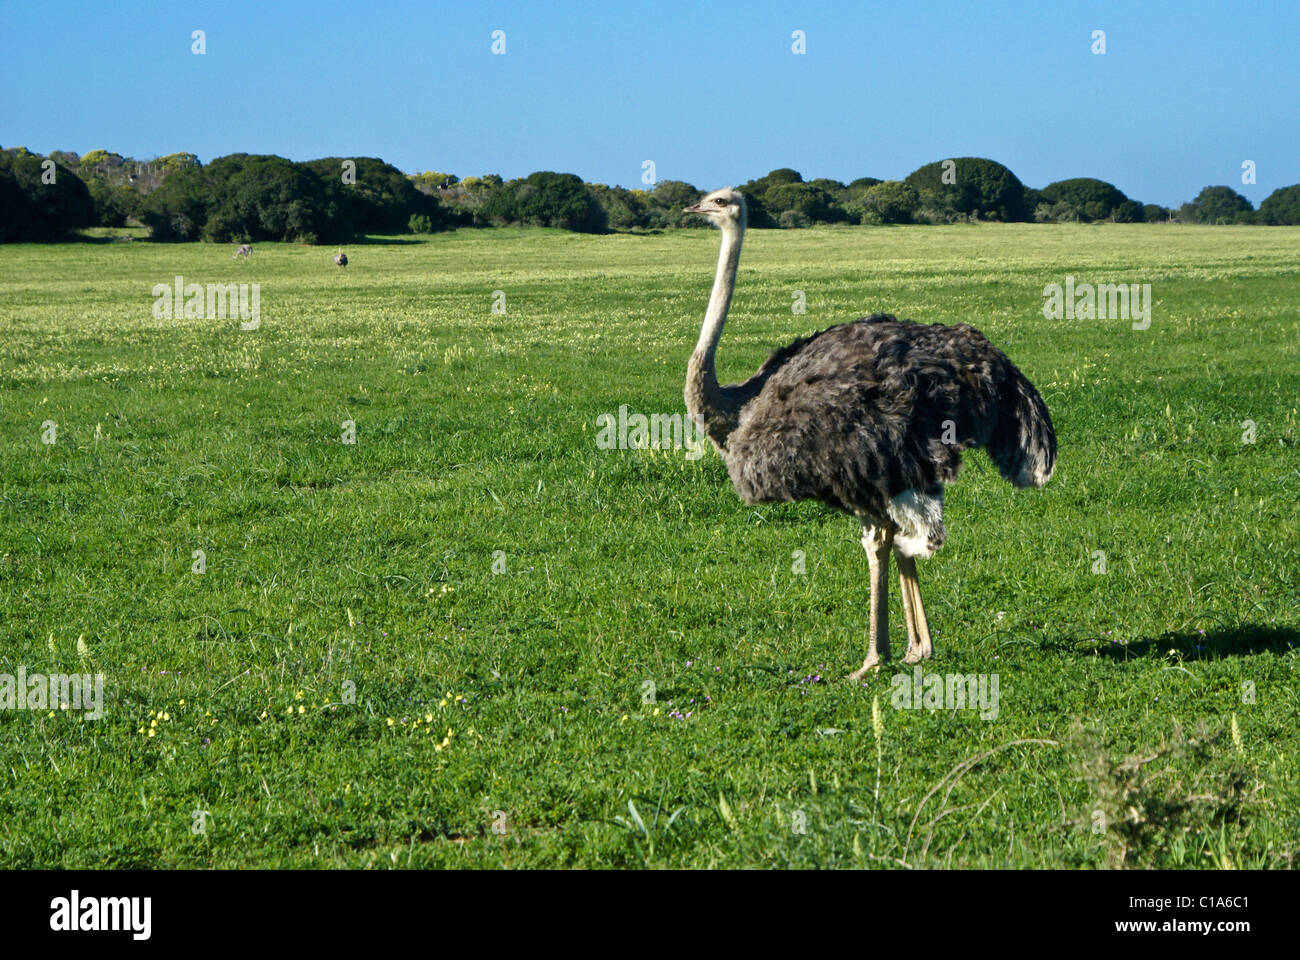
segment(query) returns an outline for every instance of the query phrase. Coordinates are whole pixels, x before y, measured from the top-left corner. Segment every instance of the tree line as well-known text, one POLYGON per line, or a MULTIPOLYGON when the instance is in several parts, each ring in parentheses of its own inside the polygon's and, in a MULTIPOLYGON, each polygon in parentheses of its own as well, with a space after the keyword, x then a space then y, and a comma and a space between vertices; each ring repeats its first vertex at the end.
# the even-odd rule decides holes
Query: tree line
MULTIPOLYGON (((644 231, 706 225, 682 210, 704 194, 690 183, 665 179, 644 190, 586 182, 574 174, 544 171, 508 181, 496 175, 464 178, 433 171, 409 175, 377 158, 326 158, 298 163, 275 155, 232 154, 202 164, 195 155, 181 152, 143 162, 99 149, 81 156, 60 150, 43 157, 20 147, 0 150, 0 241, 55 240, 92 226, 144 225, 156 241, 272 242, 337 243, 367 234, 428 233, 459 227, 486 227, 518 224, 548 226, 577 232, 644 231)), ((985 158, 953 158, 926 164, 899 181, 864 177, 846 183, 824 178, 805 181, 799 172, 783 167, 737 187, 746 196, 751 227, 791 229, 837 223, 871 225, 989 221, 1018 222, 1156 222, 1300 224, 1300 183, 1276 190, 1256 208, 1231 186, 1207 186, 1192 200, 1175 209, 1134 201, 1112 184, 1091 177, 1060 180, 1039 189, 1025 186, 1007 166, 985 158)))

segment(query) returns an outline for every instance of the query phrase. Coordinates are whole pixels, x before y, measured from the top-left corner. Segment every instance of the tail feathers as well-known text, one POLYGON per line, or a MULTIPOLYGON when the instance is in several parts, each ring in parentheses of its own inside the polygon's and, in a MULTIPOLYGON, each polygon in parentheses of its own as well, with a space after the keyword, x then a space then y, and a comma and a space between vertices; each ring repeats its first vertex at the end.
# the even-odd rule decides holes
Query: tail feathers
POLYGON ((1056 438, 1048 410, 1038 391, 1013 365, 1010 375, 1004 383, 997 420, 987 445, 988 452, 1004 478, 1018 487, 1042 487, 1050 478, 1054 470, 1056 457, 1056 438))

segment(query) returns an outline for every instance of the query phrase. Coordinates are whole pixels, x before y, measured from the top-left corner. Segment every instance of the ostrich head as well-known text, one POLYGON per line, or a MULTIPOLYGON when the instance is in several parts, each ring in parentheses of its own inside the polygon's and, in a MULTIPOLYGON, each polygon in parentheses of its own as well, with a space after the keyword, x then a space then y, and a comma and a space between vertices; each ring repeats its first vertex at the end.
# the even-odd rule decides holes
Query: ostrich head
POLYGON ((746 222, 746 208, 744 199, 741 193, 728 187, 712 192, 690 207, 685 208, 685 212, 698 214, 706 217, 717 226, 725 230, 744 229, 746 222))

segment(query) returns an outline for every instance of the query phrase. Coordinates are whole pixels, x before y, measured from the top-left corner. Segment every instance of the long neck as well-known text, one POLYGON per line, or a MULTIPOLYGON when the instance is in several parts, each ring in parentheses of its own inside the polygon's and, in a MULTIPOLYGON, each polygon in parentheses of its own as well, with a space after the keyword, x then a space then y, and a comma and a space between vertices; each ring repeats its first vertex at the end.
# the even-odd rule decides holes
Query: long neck
POLYGON ((722 231, 722 241, 717 270, 704 322, 696 348, 690 359, 685 390, 686 407, 691 416, 702 420, 709 436, 720 448, 724 446, 726 437, 734 427, 734 414, 726 400, 718 383, 715 364, 717 346, 723 331, 734 289, 744 232, 743 224, 727 222, 722 231))

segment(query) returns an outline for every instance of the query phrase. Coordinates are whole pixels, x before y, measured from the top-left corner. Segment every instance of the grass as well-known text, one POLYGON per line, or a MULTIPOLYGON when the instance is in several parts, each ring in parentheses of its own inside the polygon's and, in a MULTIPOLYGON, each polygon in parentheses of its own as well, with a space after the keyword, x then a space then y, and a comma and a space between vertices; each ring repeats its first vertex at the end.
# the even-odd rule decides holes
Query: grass
MULTIPOLYGON (((596 448, 601 413, 676 413, 716 259, 716 233, 591 237, 536 230, 469 232, 352 246, 347 272, 333 268, 330 249, 259 243, 246 264, 224 246, 97 243, 0 247, 0 673, 103 673, 105 713, 0 709, 0 867, 1292 867, 1299 838, 1300 456, 1300 229, 1235 227, 989 225, 751 233, 719 362, 723 380, 742 378, 791 337, 874 311, 978 326, 1040 386, 1061 440, 1057 475, 1043 491, 1014 491, 976 451, 947 499, 948 545, 920 570, 938 654, 927 672, 999 675, 999 711, 894 709, 891 678, 911 672, 894 662, 863 686, 839 680, 866 652, 866 559, 851 521, 813 504, 747 508, 736 499, 716 454, 596 448), (1044 320, 1043 286, 1075 280, 1150 283, 1155 304, 1149 330, 1122 320, 1044 320), (236 320, 154 319, 152 286, 185 281, 260 283, 261 328, 245 332, 236 320), (792 315, 793 290, 806 292, 807 314, 792 315)), ((904 641, 897 588, 892 597, 895 654, 904 641)))

